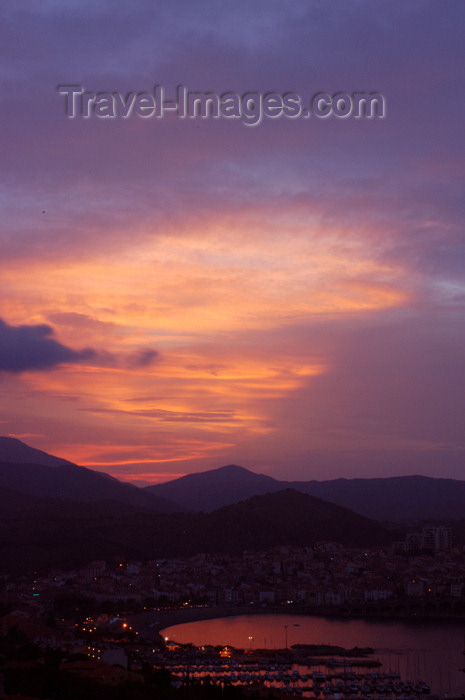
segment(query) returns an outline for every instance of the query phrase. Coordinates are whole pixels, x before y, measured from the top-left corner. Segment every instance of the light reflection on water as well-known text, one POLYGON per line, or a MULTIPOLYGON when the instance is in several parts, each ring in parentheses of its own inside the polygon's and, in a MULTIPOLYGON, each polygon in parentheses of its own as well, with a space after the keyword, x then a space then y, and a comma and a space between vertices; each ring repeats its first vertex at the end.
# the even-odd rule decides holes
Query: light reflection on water
POLYGON ((452 696, 461 696, 465 690, 465 675, 461 670, 464 666, 463 652, 464 642, 464 625, 430 623, 376 622, 361 620, 345 620, 293 615, 261 614, 206 620, 168 627, 161 633, 170 639, 183 643, 222 645, 230 645, 240 648, 284 648, 287 640, 289 647, 296 643, 311 644, 332 644, 348 648, 369 646, 376 649, 375 656, 383 663, 382 672, 393 671, 399 673, 403 679, 422 680, 429 684, 434 693, 442 693, 452 696))

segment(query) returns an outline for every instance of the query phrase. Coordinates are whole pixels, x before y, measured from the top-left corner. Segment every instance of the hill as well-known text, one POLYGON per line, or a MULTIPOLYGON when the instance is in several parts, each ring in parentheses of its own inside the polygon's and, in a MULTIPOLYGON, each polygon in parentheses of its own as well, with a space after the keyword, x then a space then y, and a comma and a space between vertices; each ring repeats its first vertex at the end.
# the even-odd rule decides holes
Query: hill
POLYGON ((198 547, 203 541, 210 549, 204 551, 239 552, 245 549, 264 550, 280 545, 313 546, 317 541, 330 540, 348 546, 360 547, 386 544, 391 538, 381 524, 363 517, 345 508, 290 489, 286 489, 275 493, 258 496, 204 515, 193 524, 190 536, 196 538, 198 547))
MULTIPOLYGON (((200 552, 229 554, 249 550, 266 550, 278 545, 311 546, 321 540, 333 540, 349 546, 365 546, 385 544, 391 540, 389 534, 377 523, 350 512, 346 509, 291 490, 286 490, 278 493, 259 496, 211 513, 175 513, 171 515, 139 510, 130 506, 123 508, 115 502, 96 502, 90 509, 87 504, 56 499, 34 499, 29 501, 27 509, 16 508, 14 512, 0 513, 0 573, 20 573, 33 570, 47 571, 52 567, 74 568, 95 559, 112 559, 121 558, 142 560, 165 557, 190 556, 200 552)), ((24 494, 19 494, 20 506, 24 501, 24 494)))

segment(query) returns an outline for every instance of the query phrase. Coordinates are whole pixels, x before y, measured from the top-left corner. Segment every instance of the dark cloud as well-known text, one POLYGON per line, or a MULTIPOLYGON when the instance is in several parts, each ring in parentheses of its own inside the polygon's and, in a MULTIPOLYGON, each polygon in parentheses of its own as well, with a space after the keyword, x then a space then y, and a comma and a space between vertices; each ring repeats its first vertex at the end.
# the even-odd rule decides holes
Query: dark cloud
POLYGON ((129 355, 126 359, 126 364, 129 368, 133 368, 135 369, 148 367, 152 365, 158 358, 159 354, 156 350, 148 348, 143 348, 138 351, 129 355))
POLYGON ((123 367, 130 370, 150 367, 158 359, 159 353, 155 349, 143 348, 133 353, 117 355, 107 351, 88 348, 81 350, 75 350, 64 345, 54 338, 54 331, 52 327, 45 324, 12 326, 0 319, 0 371, 18 373, 30 370, 49 370, 65 363, 81 363, 104 367, 123 367))
POLYGON ((91 349, 86 349, 79 351, 69 348, 62 344, 53 337, 53 329, 47 325, 29 325, 11 326, 0 319, 0 371, 18 373, 30 370, 48 370, 64 363, 73 363, 91 361, 97 357, 97 353, 91 349))

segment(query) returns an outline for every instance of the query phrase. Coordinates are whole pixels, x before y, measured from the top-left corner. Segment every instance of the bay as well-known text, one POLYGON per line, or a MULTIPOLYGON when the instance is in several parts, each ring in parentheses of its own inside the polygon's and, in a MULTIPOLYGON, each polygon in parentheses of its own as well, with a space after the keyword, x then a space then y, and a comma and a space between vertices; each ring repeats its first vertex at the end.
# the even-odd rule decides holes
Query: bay
POLYGON ((376 651, 373 657, 381 660, 383 672, 393 671, 399 673, 404 680, 422 680, 430 686, 433 693, 446 695, 450 697, 461 697, 465 690, 464 657, 464 624, 415 622, 351 620, 296 615, 274 614, 252 614, 204 620, 167 627, 161 633, 167 638, 182 643, 191 643, 197 646, 208 644, 215 645, 231 645, 238 648, 260 648, 277 649, 296 644, 328 644, 346 647, 373 647, 376 651))

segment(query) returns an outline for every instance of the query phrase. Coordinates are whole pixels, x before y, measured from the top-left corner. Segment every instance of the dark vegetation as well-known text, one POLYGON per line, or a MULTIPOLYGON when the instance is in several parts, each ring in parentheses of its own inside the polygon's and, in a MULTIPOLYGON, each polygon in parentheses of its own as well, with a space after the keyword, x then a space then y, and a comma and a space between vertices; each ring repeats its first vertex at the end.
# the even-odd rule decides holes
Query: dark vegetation
POLYGON ((266 550, 278 545, 311 546, 322 540, 332 540, 348 546, 358 547, 387 544, 394 535, 387 532, 381 524, 367 519, 339 506, 290 490, 255 497, 211 513, 159 514, 109 501, 87 504, 57 499, 35 499, 9 491, 6 497, 8 505, 0 513, 0 573, 21 573, 31 570, 47 571, 53 567, 73 568, 95 559, 129 559, 144 560, 163 557, 190 556, 200 552, 237 554, 244 550, 266 550))

